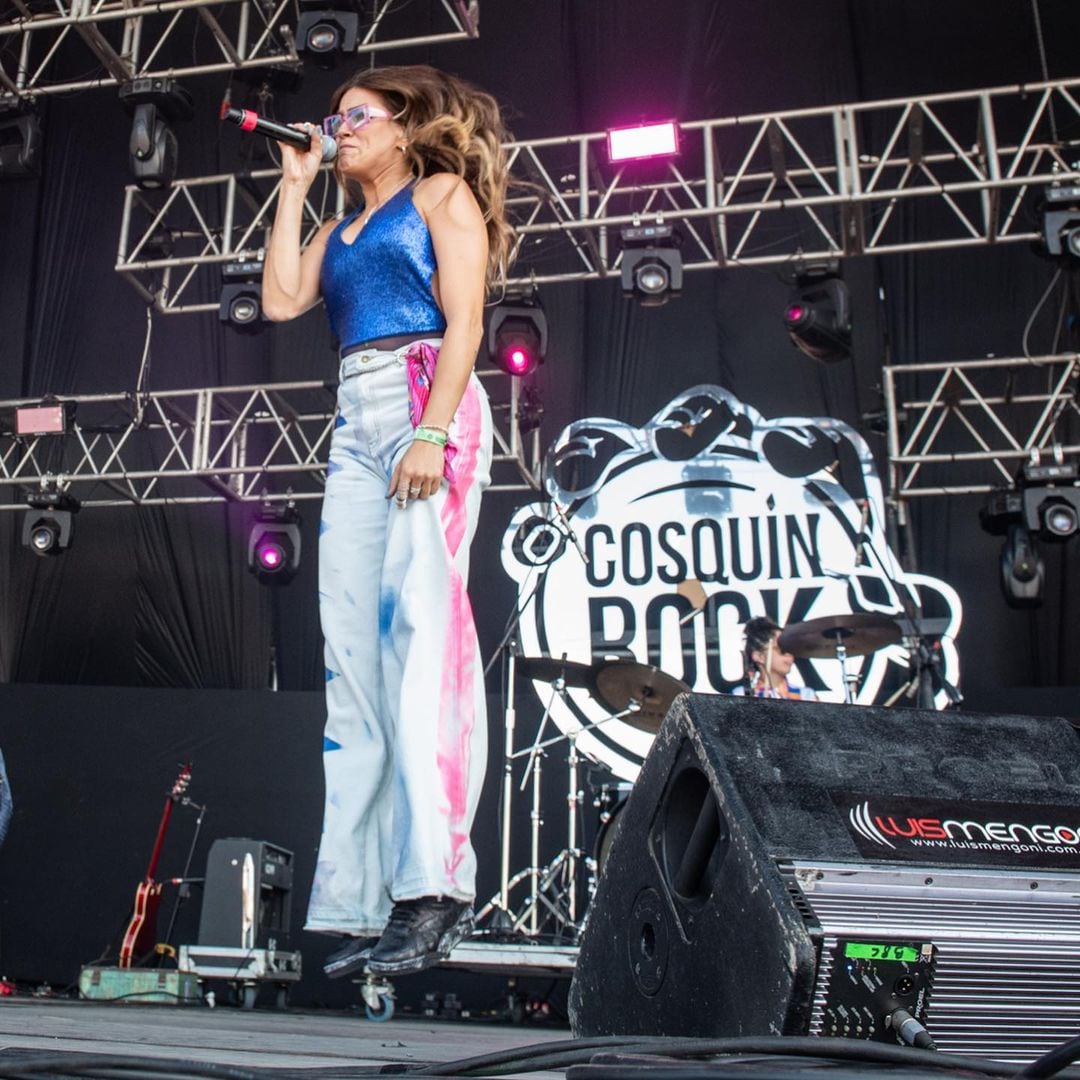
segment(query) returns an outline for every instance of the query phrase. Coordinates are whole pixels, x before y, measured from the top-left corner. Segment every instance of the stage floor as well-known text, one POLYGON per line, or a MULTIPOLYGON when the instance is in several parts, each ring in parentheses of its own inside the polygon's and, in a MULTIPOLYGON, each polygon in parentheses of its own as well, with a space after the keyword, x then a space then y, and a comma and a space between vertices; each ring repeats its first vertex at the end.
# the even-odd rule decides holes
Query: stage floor
MULTIPOLYGON (((0 998, 0 1076, 16 1063, 68 1057, 130 1058, 138 1057, 234 1066, 254 1070, 337 1070, 394 1063, 442 1062, 571 1038, 567 1029, 554 1023, 513 1025, 467 1020, 457 1021, 406 1016, 377 1023, 358 1015, 333 1012, 218 1007, 212 1009, 202 1004, 182 1006, 0 998)), ((563 1076, 559 1073, 530 1073, 534 1076, 563 1076)))

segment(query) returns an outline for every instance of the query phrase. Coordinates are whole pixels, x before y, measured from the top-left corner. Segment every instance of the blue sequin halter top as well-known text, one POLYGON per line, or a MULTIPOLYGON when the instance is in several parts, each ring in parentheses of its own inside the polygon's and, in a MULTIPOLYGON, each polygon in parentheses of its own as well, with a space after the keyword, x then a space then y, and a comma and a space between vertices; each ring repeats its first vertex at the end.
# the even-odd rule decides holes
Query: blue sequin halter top
POLYGON ((359 344, 387 337, 414 334, 418 337, 441 335, 447 323, 434 298, 430 284, 437 265, 429 229, 413 203, 411 182, 374 210, 353 243, 343 241, 343 232, 362 210, 353 211, 331 232, 321 266, 320 285, 329 318, 344 357, 359 344))

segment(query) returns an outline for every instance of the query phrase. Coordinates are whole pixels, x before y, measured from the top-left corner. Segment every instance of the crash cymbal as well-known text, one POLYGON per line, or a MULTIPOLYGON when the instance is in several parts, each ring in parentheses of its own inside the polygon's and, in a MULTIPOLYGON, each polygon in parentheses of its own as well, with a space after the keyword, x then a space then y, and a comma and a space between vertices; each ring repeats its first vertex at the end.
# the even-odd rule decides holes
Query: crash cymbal
POLYGON ((553 682, 561 677, 567 686, 578 688, 589 688, 591 684, 591 676, 594 670, 593 666, 549 656, 540 657, 519 657, 516 662, 518 670, 528 677, 547 682, 553 682))
POLYGON ((787 626, 780 635, 779 642, 780 648, 802 658, 835 658, 838 643, 842 642, 849 657, 870 654, 883 646, 901 641, 900 626, 890 617, 875 613, 847 613, 841 615, 827 616, 787 626))
POLYGON ((641 708, 622 718, 627 724, 650 733, 655 733, 675 698, 680 692, 689 692, 690 687, 681 681, 652 666, 624 660, 602 663, 596 669, 592 683, 593 696, 604 706, 617 713, 629 709, 631 701, 636 701, 641 708))

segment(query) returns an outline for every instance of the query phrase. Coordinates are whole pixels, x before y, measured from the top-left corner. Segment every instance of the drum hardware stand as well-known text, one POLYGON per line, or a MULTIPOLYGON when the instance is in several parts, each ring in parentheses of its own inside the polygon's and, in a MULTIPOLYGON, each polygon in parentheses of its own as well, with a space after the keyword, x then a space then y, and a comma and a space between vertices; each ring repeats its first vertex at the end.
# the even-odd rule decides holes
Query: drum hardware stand
MULTIPOLYGON (((526 769, 525 781, 531 776, 533 787, 533 810, 531 816, 531 866, 514 877, 514 883, 529 877, 531 888, 523 903, 523 910, 514 922, 514 928, 519 931, 527 921, 529 934, 535 936, 540 930, 541 905, 561 928, 570 928, 576 940, 584 928, 577 915, 577 885, 578 867, 583 861, 590 872, 594 869, 588 856, 577 845, 577 814, 584 794, 579 789, 580 757, 576 747, 578 735, 613 720, 637 713, 641 706, 635 701, 624 710, 583 727, 577 731, 556 736, 536 743, 527 750, 516 751, 515 759, 528 753, 533 764, 526 769), (568 763, 569 785, 567 796, 567 846, 546 866, 539 866, 540 829, 543 823, 540 800, 543 751, 549 746, 564 740, 569 743, 568 763)), ((594 890, 596 883, 589 881, 590 890, 594 890)), ((565 693, 565 688, 555 692, 565 693)))
POLYGON ((580 789, 579 772, 580 759, 577 750, 577 732, 568 735, 568 774, 569 786, 567 796, 567 819, 568 825, 566 850, 568 854, 567 867, 565 878, 568 889, 567 896, 568 900, 567 908, 570 925, 577 925, 577 905, 576 884, 578 861, 581 854, 577 846, 578 813, 584 792, 580 789))
MULTIPOLYGON (((564 675, 556 675, 551 684, 552 693, 544 709, 537 732, 537 736, 529 748, 529 755, 518 791, 523 793, 532 773, 532 809, 529 814, 531 839, 529 873, 532 883, 529 932, 534 935, 538 932, 536 898, 542 894, 540 888, 540 829, 543 823, 540 805, 541 771, 540 759, 543 755, 543 747, 550 744, 542 741, 556 696, 564 697, 566 692, 566 679, 564 675)), ((575 920, 576 901, 573 892, 577 854, 576 847, 578 827, 576 816, 579 796, 578 789, 578 734, 574 732, 566 735, 570 745, 570 752, 567 759, 570 771, 569 813, 566 846, 562 854, 566 854, 569 864, 564 883, 569 882, 569 903, 566 911, 571 925, 575 920)), ((512 748, 508 762, 516 756, 512 748)), ((507 862, 509 868, 509 852, 507 862)))
MULTIPOLYGON (((517 603, 501 640, 495 649, 483 672, 485 678, 497 659, 505 650, 508 657, 506 672, 507 681, 504 716, 504 767, 501 832, 500 889, 495 907, 491 912, 490 930, 497 934, 511 933, 515 928, 510 913, 509 891, 511 886, 510 871, 510 814, 512 803, 512 770, 514 735, 516 724, 515 695, 517 644, 515 633, 523 615, 535 598, 551 563, 542 566, 533 586, 523 603, 517 603)), ((563 511, 551 500, 558 518, 584 561, 588 560, 563 511)), ((493 907, 490 903, 483 908, 478 919, 493 907)))
POLYGON ((501 838, 500 887, 498 909, 492 916, 491 929, 498 933, 509 933, 514 929, 509 906, 510 876, 510 813, 512 804, 513 786, 512 770, 513 766, 514 734, 516 721, 515 698, 516 663, 516 642, 510 638, 508 656, 506 702, 504 725, 504 765, 501 825, 501 838))
POLYGON ((885 707, 893 706, 903 697, 914 699, 913 704, 916 708, 932 710, 936 709, 935 698, 938 691, 944 690, 949 702, 949 707, 957 707, 964 699, 959 690, 945 679, 941 669, 940 651, 927 639, 934 636, 916 633, 909 636, 907 643, 910 660, 908 681, 884 702, 885 707))
POLYGON ((844 689, 844 700, 846 704, 855 704, 855 692, 858 676, 855 672, 849 673, 847 669, 847 651, 842 633, 837 632, 835 636, 835 647, 836 657, 840 664, 842 682, 844 689))
POLYGON ((533 745, 527 750, 517 751, 511 756, 516 759, 527 754, 528 759, 520 790, 524 790, 531 776, 533 791, 531 819, 531 862, 527 875, 530 879, 531 889, 524 902, 524 912, 515 922, 515 929, 520 929, 527 919, 530 934, 534 936, 539 932, 540 905, 544 905, 560 927, 572 928, 576 937, 582 929, 577 923, 577 867, 584 854, 577 846, 577 812, 582 799, 579 783, 580 758, 577 749, 577 736, 612 720, 621 719, 638 711, 641 706, 633 700, 628 708, 584 726, 577 731, 559 734, 546 740, 542 738, 555 695, 566 696, 565 678, 557 677, 552 683, 553 691, 533 745), (541 760, 547 747, 563 741, 568 742, 567 845, 547 866, 540 867, 540 835, 543 819, 541 810, 542 770, 541 760), (555 883, 554 902, 550 898, 555 883))
MULTIPOLYGON (((523 791, 532 774, 533 788, 529 877, 531 881, 531 891, 525 902, 530 934, 534 936, 539 932, 538 918, 539 914, 538 903, 543 903, 560 924, 577 927, 577 867, 583 853, 577 846, 577 816, 583 794, 579 787, 579 757, 577 749, 577 732, 572 732, 548 741, 545 746, 565 738, 568 742, 567 842, 565 847, 547 867, 540 868, 540 834, 543 821, 541 806, 541 759, 546 755, 540 744, 550 707, 550 701, 535 742, 529 751, 529 757, 519 790, 523 791), (560 884, 554 895, 554 904, 548 897, 556 880, 560 884)), ((565 693, 565 680, 557 679, 553 684, 554 693, 565 693)), ((515 928, 520 928, 521 918, 515 928)))
POLYGON ((487 904, 477 916, 478 920, 490 913, 489 931, 499 936, 515 932, 509 904, 510 874, 510 812, 512 804, 512 765, 516 720, 515 697, 517 642, 514 634, 525 611, 535 598, 547 569, 545 566, 523 604, 517 606, 504 634, 484 670, 485 678, 499 655, 506 651, 507 658, 504 721, 504 765, 501 830, 500 887, 496 905, 487 904))
MULTIPOLYGON (((558 676, 551 681, 553 690, 533 744, 518 751, 513 748, 513 731, 515 716, 512 681, 507 692, 507 718, 503 781, 502 836, 502 858, 500 891, 479 913, 478 918, 491 917, 491 930, 524 933, 534 937, 540 933, 543 910, 562 929, 571 929, 576 939, 583 928, 578 922, 576 891, 579 865, 584 861, 589 868, 588 856, 578 847, 577 815, 584 795, 580 790, 580 756, 576 746, 579 735, 616 719, 622 719, 639 711, 640 705, 632 699, 627 708, 582 727, 576 731, 543 738, 555 695, 566 695, 566 680, 558 676), (540 865, 540 842, 542 824, 542 760, 548 747, 564 741, 569 742, 566 845, 546 867, 540 865), (519 790, 523 791, 532 782, 532 801, 530 815, 530 866, 510 876, 510 824, 513 799, 513 763, 524 756, 527 760, 519 790), (510 891, 527 878, 530 889, 517 916, 510 909, 510 891)), ((513 679, 517 658, 511 653, 508 666, 508 678, 513 679)))
MULTIPOLYGON (((540 746, 555 695, 565 693, 565 678, 560 676, 552 681, 552 693, 545 708, 535 739, 531 747, 519 790, 524 791, 531 773, 533 781, 532 806, 530 812, 530 867, 531 891, 526 901, 530 935, 535 936, 538 932, 538 910, 536 901, 545 894, 540 891, 539 843, 542 824, 541 793, 542 759, 545 755, 540 746)), ((544 901, 558 920, 560 914, 544 897, 544 901)), ((515 925, 515 929, 520 929, 520 922, 515 925)))
MULTIPOLYGON (((499 656, 506 652, 503 783, 501 804, 500 889, 478 912, 477 920, 489 919, 486 930, 493 935, 520 933, 528 923, 528 934, 535 937, 540 931, 541 907, 545 907, 561 928, 571 927, 576 938, 584 927, 578 919, 577 886, 578 869, 583 860, 592 877, 596 863, 578 848, 578 815, 584 795, 579 789, 581 759, 577 746, 578 736, 612 720, 630 718, 630 724, 653 734, 676 693, 691 688, 647 665, 613 662, 585 664, 546 657, 518 657, 515 632, 527 608, 534 600, 551 562, 540 565, 537 579, 525 599, 517 603, 503 636, 484 670, 485 677, 499 656), (545 867, 540 864, 542 754, 547 747, 564 740, 569 741, 566 847, 545 867), (525 671, 538 681, 549 679, 553 689, 534 742, 527 750, 514 750, 516 721, 515 686, 519 659, 528 664, 525 671), (530 867, 510 876, 510 851, 514 761, 528 754, 521 785, 522 792, 532 777, 530 867), (543 738, 556 694, 565 696, 568 684, 584 689, 611 714, 571 732, 543 738), (519 915, 511 909, 510 889, 527 878, 530 890, 519 915), (580 681, 569 682, 567 672, 580 681)), ((563 536, 572 543, 585 564, 589 560, 563 509, 551 500, 563 536)), ((596 883, 589 881, 590 896, 596 883)))
POLYGON ((912 700, 916 708, 936 710, 935 698, 938 691, 944 691, 949 703, 947 708, 960 706, 964 698, 958 688, 946 680, 941 665, 941 657, 938 639, 947 628, 948 620, 922 617, 921 606, 917 606, 908 593, 889 578, 906 614, 900 625, 909 657, 909 677, 907 682, 884 702, 886 707, 893 706, 903 695, 912 700))

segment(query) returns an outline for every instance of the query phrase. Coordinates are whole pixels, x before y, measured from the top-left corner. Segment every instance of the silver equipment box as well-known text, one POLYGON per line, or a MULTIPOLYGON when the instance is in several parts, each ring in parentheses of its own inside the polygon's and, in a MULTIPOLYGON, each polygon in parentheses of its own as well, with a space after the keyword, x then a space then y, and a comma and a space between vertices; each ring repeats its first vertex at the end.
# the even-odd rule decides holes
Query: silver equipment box
POLYGON ((1040 872, 1026 875, 977 870, 877 868, 855 865, 798 862, 779 869, 797 889, 804 904, 807 927, 820 949, 809 1030, 814 1035, 831 1035, 827 1005, 844 975, 835 962, 840 942, 932 942, 936 954, 923 1021, 942 1052, 975 1054, 1012 1061, 1029 1061, 1076 1035, 1080 1013, 1080 875, 1040 872))

